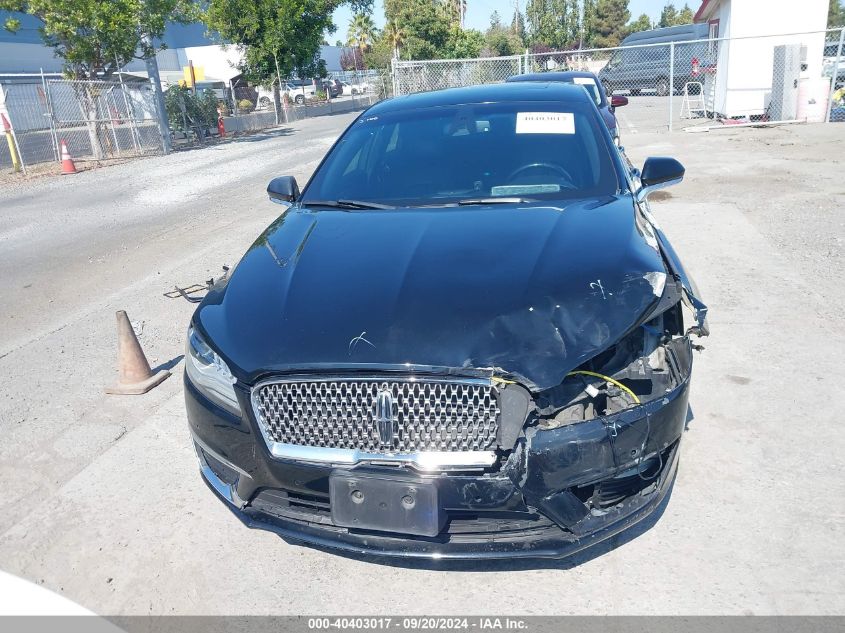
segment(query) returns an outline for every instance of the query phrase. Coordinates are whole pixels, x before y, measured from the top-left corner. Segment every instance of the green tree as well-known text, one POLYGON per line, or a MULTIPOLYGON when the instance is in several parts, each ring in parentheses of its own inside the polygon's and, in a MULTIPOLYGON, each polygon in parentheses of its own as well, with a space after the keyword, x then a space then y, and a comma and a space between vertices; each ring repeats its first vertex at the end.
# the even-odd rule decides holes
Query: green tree
POLYGON ((840 27, 845 25, 845 7, 842 0, 830 0, 829 5, 827 25, 830 28, 840 27))
MULTIPOLYGON (((402 54, 391 45, 389 38, 384 31, 376 37, 372 46, 363 55, 364 66, 367 68, 383 69, 390 68, 392 58, 396 55, 402 54)), ((354 49, 357 53, 360 49, 354 49)))
POLYGON ((389 22, 386 26, 383 34, 393 51, 393 55, 395 58, 399 58, 401 50, 407 36, 403 27, 395 22, 389 22))
POLYGON ((286 77, 295 73, 302 78, 325 75, 325 68, 319 57, 319 47, 325 32, 333 32, 335 28, 330 17, 339 4, 340 0, 208 0, 205 18, 206 24, 224 39, 242 47, 245 57, 240 69, 251 81, 258 83, 268 83, 279 76, 286 77))
POLYGON ((694 20, 694 13, 687 3, 678 14, 675 24, 680 25, 692 24, 694 20))
POLYGON ((589 47, 593 47, 593 25, 595 21, 595 16, 596 0, 583 0, 582 5, 582 13, 580 17, 579 44, 579 48, 589 47))
POLYGON ((617 46, 627 33, 627 26, 630 16, 628 8, 628 0, 597 0, 595 10, 595 17, 593 24, 592 42, 594 46, 602 48, 617 46))
POLYGON ((677 25, 678 13, 673 3, 668 3, 663 8, 658 23, 658 28, 663 28, 677 25))
POLYGON ((526 7, 526 19, 529 31, 529 40, 533 45, 542 44, 555 48, 567 48, 579 40, 578 26, 579 22, 578 0, 528 0, 526 7))
POLYGON ((347 33, 347 43, 357 47, 362 51, 370 47, 374 41, 377 30, 371 16, 367 14, 356 13, 350 21, 347 33))
POLYGON ((411 59, 431 59, 442 57, 450 42, 451 24, 447 12, 441 2, 433 0, 385 0, 384 5, 387 22, 394 22, 401 25, 405 33, 404 54, 411 59))
POLYGON ((467 0, 443 0, 444 7, 452 24, 458 25, 459 27, 463 28, 467 7, 467 0))
POLYGON ((650 30, 654 27, 650 18, 647 14, 642 14, 628 26, 628 32, 633 33, 650 30))
POLYGON ((516 9, 511 22, 511 31, 520 44, 520 49, 524 48, 527 41, 526 38, 526 33, 525 20, 522 12, 516 9))
POLYGON ((498 12, 494 11, 490 19, 490 26, 484 35, 484 49, 482 53, 485 56, 500 56, 513 55, 522 52, 523 43, 512 29, 504 26, 502 23, 498 12))
POLYGON ((446 58, 475 58, 480 56, 485 43, 484 35, 480 31, 472 29, 463 29, 457 24, 453 24, 450 30, 449 39, 445 48, 442 52, 442 56, 446 58))
POLYGON ((674 4, 670 2, 663 9, 657 27, 662 28, 681 25, 692 24, 694 19, 694 13, 686 2, 683 8, 679 11, 675 8, 674 4))
MULTIPOLYGON (((0 0, 0 9, 25 13, 33 16, 41 22, 40 33, 45 44, 54 49, 55 55, 63 60, 66 74, 77 79, 107 78, 134 59, 147 59, 155 55, 156 48, 151 41, 162 38, 167 22, 191 22, 198 17, 197 5, 191 0, 0 0)), ((5 22, 5 29, 15 33, 20 27, 20 21, 10 17, 5 22)))

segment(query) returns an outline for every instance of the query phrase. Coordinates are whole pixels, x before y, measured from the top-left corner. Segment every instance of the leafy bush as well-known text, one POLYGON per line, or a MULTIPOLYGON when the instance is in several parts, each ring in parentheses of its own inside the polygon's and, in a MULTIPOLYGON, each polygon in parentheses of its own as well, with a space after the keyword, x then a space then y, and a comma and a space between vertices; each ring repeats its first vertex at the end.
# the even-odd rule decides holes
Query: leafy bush
POLYGON ((318 101, 326 101, 327 99, 327 95, 325 91, 321 90, 317 90, 315 94, 315 100, 318 101))
POLYGON ((238 101, 238 108, 243 111, 248 112, 252 111, 254 109, 254 105, 252 101, 245 98, 238 101))
POLYGON ((218 115, 217 110, 219 101, 213 91, 207 90, 195 93, 185 86, 172 85, 165 92, 165 106, 171 130, 186 132, 196 128, 216 127, 218 115))

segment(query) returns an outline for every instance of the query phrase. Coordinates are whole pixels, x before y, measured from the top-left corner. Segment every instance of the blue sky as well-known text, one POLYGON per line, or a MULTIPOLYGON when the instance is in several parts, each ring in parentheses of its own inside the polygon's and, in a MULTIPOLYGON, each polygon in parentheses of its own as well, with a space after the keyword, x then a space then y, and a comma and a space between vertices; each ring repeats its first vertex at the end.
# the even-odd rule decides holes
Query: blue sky
MULTIPOLYGON (((504 22, 509 22, 512 17, 514 9, 514 0, 467 0, 467 7, 466 26, 484 31, 489 25, 489 19, 494 10, 499 12, 504 22)), ((658 18, 663 7, 670 0, 630 0, 629 7, 633 19, 643 13, 648 14, 654 21, 658 18)), ((337 31, 327 39, 333 45, 337 39, 345 41, 347 28, 351 15, 348 5, 338 8, 334 15, 334 22, 337 27, 337 31)), ((383 5, 381 0, 375 0, 373 17, 378 27, 382 27, 384 23, 383 5)), ((700 4, 700 0, 688 0, 689 5, 695 12, 700 4)), ((684 4, 684 0, 672 0, 676 7, 680 9, 684 4)), ((519 0, 520 7, 524 10, 527 0, 519 0)))

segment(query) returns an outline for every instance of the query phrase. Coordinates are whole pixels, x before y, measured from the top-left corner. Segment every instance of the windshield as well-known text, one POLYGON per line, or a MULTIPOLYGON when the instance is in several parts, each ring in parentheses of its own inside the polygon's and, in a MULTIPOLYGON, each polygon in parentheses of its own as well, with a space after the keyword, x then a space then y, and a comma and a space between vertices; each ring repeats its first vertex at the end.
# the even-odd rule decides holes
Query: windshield
POLYGON ((572 80, 575 84, 583 86, 593 99, 597 106, 602 107, 602 96, 599 88, 595 80, 590 77, 574 77, 572 80))
POLYGON ((502 103, 449 106, 365 116, 354 123, 332 150, 304 192, 302 202, 350 200, 402 206, 455 204, 472 199, 502 198, 559 199, 607 196, 620 189, 615 167, 601 128, 602 123, 592 104, 569 104, 556 102, 502 103))

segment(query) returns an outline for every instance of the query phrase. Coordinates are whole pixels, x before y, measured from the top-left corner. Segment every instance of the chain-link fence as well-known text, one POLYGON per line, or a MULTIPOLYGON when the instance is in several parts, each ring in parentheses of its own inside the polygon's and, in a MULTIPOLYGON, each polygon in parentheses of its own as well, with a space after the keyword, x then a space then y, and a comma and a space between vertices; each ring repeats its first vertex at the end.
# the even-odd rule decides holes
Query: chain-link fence
MULTIPOLYGON (((61 142, 65 141, 73 159, 97 159, 120 158, 159 153, 163 151, 152 88, 148 81, 77 81, 49 79, 37 76, 20 76, 0 84, 0 97, 6 107, 0 109, 9 120, 19 158, 24 167, 61 160, 61 142)), ((343 93, 329 101, 312 99, 303 104, 285 100, 277 113, 272 103, 261 103, 259 96, 273 95, 247 86, 238 86, 233 96, 261 105, 254 111, 234 108, 226 93, 221 99, 212 89, 194 95, 188 90, 174 86, 166 92, 166 107, 172 136, 177 144, 193 143, 218 133, 217 107, 227 101, 229 110, 221 108, 226 132, 250 132, 313 117, 361 110, 393 94, 391 71, 385 69, 333 73, 331 79, 343 82, 343 93)), ((0 144, 0 169, 12 167, 13 163, 8 144, 4 142, 0 144)))
POLYGON ((524 55, 463 60, 393 61, 393 84, 397 94, 504 81, 510 76, 523 73, 577 70, 594 73, 608 93, 627 97, 628 104, 615 110, 623 133, 651 132, 728 125, 797 121, 845 121, 845 58, 843 54, 843 28, 824 31, 739 38, 716 38, 575 51, 528 52, 524 55))
POLYGON ((398 95, 456 87, 502 82, 511 76, 522 72, 525 56, 508 56, 471 59, 406 61, 393 60, 393 91, 398 95))
MULTIPOLYGON (((19 157, 24 166, 61 160, 60 146, 63 140, 73 158, 89 158, 98 160, 142 155, 162 152, 162 143, 157 123, 153 92, 147 82, 122 83, 118 82, 34 79, 28 82, 18 81, 2 85, 6 112, 15 136, 19 157)), ((5 167, 12 164, 8 146, 4 146, 0 151, 0 166, 5 167)))
POLYGON ((237 86, 235 93, 237 100, 245 98, 255 104, 254 111, 233 108, 232 99, 227 95, 231 116, 224 116, 224 124, 227 132, 237 132, 254 131, 318 116, 347 113, 364 109, 377 102, 392 95, 392 78, 390 69, 364 69, 366 70, 338 71, 331 72, 318 89, 312 82, 282 81, 283 89, 274 96, 274 86, 237 86), (335 84, 330 94, 329 83, 335 84), (278 112, 275 108, 278 99, 278 112))

